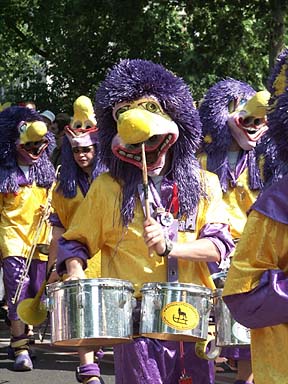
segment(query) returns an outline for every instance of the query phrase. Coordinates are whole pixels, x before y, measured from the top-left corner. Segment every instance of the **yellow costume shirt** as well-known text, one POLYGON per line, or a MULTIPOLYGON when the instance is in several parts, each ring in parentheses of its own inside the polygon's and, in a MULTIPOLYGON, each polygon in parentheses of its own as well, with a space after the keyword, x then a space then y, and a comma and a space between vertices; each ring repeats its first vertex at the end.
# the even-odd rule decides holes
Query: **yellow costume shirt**
MULTIPOLYGON (((249 186, 248 173, 248 168, 247 166, 239 176, 235 187, 228 186, 227 192, 223 193, 223 199, 225 207, 229 217, 229 222, 231 234, 234 239, 240 238, 247 220, 247 212, 256 200, 259 194, 259 190, 250 190, 249 186)), ((207 155, 202 153, 199 157, 200 163, 203 169, 207 168, 207 155)))
MULTIPOLYGON (((47 191, 45 188, 36 186, 35 182, 31 186, 20 186, 17 193, 0 193, 0 210, 1 214, 0 235, 0 240, 2 257, 17 256, 28 257, 35 239, 35 235, 41 219, 41 210, 40 205, 45 206, 47 202, 47 191)), ((47 243, 50 229, 45 220, 37 242, 38 243, 47 243)), ((47 256, 41 253, 36 249, 34 253, 33 258, 47 261, 47 256)))
MULTIPOLYGON (((224 288, 223 296, 249 292, 258 286, 262 274, 267 270, 280 269, 288 273, 287 253, 288 245, 288 225, 274 221, 258 212, 253 210, 250 214, 244 233, 245 239, 249 239, 249 243, 240 240, 233 259, 224 288), (270 240, 275 238, 275 242, 270 240)), ((276 326, 253 329, 251 331, 251 346, 253 365, 253 371, 256 384, 281 384, 287 382, 288 372, 287 364, 282 360, 285 355, 288 343, 288 324, 281 324, 276 326), (273 377, 271 374, 270 366, 273 366, 273 377)))
MULTIPOLYGON (((75 215, 69 229, 63 236, 67 240, 76 240, 87 246, 89 253, 93 255, 101 249, 102 253, 101 277, 117 278, 130 281, 134 284, 135 294, 139 297, 142 284, 148 282, 162 282, 167 281, 167 258, 161 258, 154 253, 154 257, 149 257, 147 248, 143 238, 143 226, 144 218, 143 209, 139 199, 137 199, 133 219, 128 228, 123 226, 120 214, 122 195, 121 188, 118 182, 112 179, 108 173, 101 175, 94 180, 80 208, 75 215)), ((178 232, 178 242, 185 242, 192 241, 198 238, 201 228, 207 223, 227 223, 227 218, 222 203, 222 193, 217 176, 208 172, 204 172, 205 188, 208 198, 200 201, 198 209, 195 232, 178 232)), ((194 262, 178 259, 179 282, 196 284, 214 289, 214 284, 211 278, 206 262, 194 262)))

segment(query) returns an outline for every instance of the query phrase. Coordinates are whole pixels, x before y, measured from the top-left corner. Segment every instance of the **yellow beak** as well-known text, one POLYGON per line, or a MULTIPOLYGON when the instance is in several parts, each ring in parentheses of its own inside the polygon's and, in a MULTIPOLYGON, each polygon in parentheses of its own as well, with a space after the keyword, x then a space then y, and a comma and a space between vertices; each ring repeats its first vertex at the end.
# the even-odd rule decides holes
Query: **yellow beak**
POLYGON ((167 132, 168 124, 173 131, 177 128, 176 124, 172 121, 160 115, 141 109, 134 108, 128 110, 120 115, 117 124, 118 133, 122 140, 127 144, 134 144, 144 142, 148 140, 151 136, 164 134, 167 132))
POLYGON ((28 142, 36 142, 42 140, 45 135, 47 132, 47 127, 45 123, 40 121, 36 121, 31 123, 27 123, 27 128, 24 132, 20 134, 20 142, 21 144, 25 144, 28 142))

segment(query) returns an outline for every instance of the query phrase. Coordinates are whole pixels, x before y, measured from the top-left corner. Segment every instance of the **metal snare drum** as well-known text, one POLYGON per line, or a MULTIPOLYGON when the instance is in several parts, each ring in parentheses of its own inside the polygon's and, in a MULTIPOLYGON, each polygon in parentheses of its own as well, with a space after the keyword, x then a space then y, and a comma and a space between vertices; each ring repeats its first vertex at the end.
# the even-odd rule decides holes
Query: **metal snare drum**
POLYGON ((214 311, 215 315, 216 335, 216 346, 223 347, 233 347, 250 346, 250 330, 236 321, 232 316, 228 308, 223 300, 222 295, 223 289, 219 288, 214 291, 214 311))
POLYGON ((208 288, 193 284, 177 283, 156 283, 148 283, 144 284, 141 290, 142 294, 140 328, 140 335, 161 340, 184 341, 201 341, 206 339, 208 334, 208 328, 209 316, 212 305, 211 301, 212 295, 212 291, 208 288))
POLYGON ((81 279, 54 283, 47 286, 48 308, 50 312, 51 326, 51 340, 53 344, 61 346, 72 346, 76 347, 81 346, 89 347, 94 346, 109 346, 130 341, 133 334, 132 312, 134 287, 130 282, 117 279, 108 279, 100 278, 98 279, 81 279))

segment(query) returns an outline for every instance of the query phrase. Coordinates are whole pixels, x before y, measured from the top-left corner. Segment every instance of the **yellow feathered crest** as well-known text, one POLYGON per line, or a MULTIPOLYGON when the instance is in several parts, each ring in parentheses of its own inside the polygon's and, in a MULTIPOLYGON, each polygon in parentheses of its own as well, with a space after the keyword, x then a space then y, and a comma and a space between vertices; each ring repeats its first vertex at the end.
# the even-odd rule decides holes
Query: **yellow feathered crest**
POLYGON ((5 109, 11 106, 12 105, 11 102, 6 102, 3 104, 0 103, 0 112, 1 112, 5 109))

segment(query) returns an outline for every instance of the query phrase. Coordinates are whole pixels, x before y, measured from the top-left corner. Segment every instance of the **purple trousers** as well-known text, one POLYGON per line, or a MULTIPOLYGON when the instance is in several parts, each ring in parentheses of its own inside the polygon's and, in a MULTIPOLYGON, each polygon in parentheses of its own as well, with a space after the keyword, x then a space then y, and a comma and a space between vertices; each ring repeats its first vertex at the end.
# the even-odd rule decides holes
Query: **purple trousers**
POLYGON ((221 356, 223 357, 230 358, 236 360, 251 360, 251 355, 250 346, 247 346, 243 347, 239 347, 241 348, 235 347, 226 347, 222 348, 221 352, 221 356))
POLYGON ((163 341, 146 338, 136 338, 133 342, 114 346, 114 355, 116 384, 125 384, 129 383, 138 384, 177 384, 182 372, 183 363, 186 371, 186 375, 191 375, 193 383, 202 384, 212 384, 215 382, 214 377, 214 361, 208 361, 198 358, 195 354, 195 343, 184 343, 184 362, 180 357, 180 342, 163 341))
MULTIPOLYGON (((26 263, 26 259, 22 257, 18 256, 10 256, 3 259, 2 268, 3 266, 3 274, 6 296, 7 303, 8 307, 8 316, 10 320, 18 320, 19 318, 16 311, 18 303, 13 304, 12 300, 15 295, 18 284, 26 263)), ((23 284, 22 290, 18 302, 19 302, 27 298, 31 298, 35 297, 41 286, 46 277, 46 262, 38 260, 32 260, 27 277, 24 279, 23 284)))

